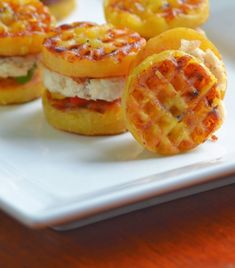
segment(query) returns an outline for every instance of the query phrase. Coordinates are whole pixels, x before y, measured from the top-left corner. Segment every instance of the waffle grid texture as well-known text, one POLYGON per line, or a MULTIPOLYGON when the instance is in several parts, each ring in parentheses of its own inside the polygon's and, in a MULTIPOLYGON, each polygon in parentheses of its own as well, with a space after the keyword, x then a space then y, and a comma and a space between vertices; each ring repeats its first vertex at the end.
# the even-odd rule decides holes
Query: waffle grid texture
POLYGON ((139 73, 132 82, 129 91, 130 94, 127 100, 127 117, 134 136, 150 150, 165 154, 173 154, 189 150, 204 142, 218 127, 222 120, 222 105, 216 87, 216 78, 212 75, 210 71, 193 57, 180 52, 163 52, 165 58, 161 61, 156 63, 152 63, 150 67, 139 73))

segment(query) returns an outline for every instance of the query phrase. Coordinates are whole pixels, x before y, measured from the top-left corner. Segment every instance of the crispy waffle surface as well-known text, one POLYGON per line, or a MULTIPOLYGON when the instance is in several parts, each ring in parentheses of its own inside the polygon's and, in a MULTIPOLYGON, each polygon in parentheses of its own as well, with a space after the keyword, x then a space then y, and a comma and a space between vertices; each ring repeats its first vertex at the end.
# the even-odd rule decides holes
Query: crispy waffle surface
POLYGON ((183 1, 175 0, 105 0, 104 5, 105 14, 107 21, 117 26, 124 26, 129 27, 147 38, 152 37, 168 29, 181 26, 194 28, 199 26, 205 22, 209 15, 209 5, 208 0, 181 0, 183 1))
POLYGON ((110 25, 102 25, 86 22, 77 22, 70 25, 63 25, 57 28, 57 34, 45 41, 43 51, 43 56, 42 60, 44 65, 50 69, 64 75, 76 77, 92 77, 96 78, 118 76, 126 75, 131 63, 136 55, 145 44, 147 42, 140 35, 128 29, 117 29, 110 25))
POLYGON ((181 51, 169 50, 151 56, 144 60, 130 75, 124 95, 123 100, 123 105, 127 126, 130 131, 139 143, 143 145, 149 150, 164 155, 170 155, 188 151, 196 147, 207 140, 221 125, 223 121, 223 106, 216 85, 217 80, 207 67, 196 58, 181 51))
MULTIPOLYGON (((149 39, 145 47, 141 51, 136 58, 132 65, 132 69, 140 63, 146 58, 154 54, 157 54, 163 51, 168 50, 180 50, 182 40, 193 41, 200 41, 200 48, 203 52, 207 52, 209 50, 215 54, 213 55, 219 59, 222 63, 221 70, 221 77, 220 79, 222 83, 217 83, 218 90, 220 91, 221 99, 223 99, 226 93, 227 85, 227 74, 225 66, 222 57, 220 53, 213 43, 203 34, 193 29, 179 27, 181 28, 176 28, 168 30, 153 38, 149 39)), ((207 66, 213 73, 215 68, 216 67, 211 64, 207 66)))
POLYGON ((50 14, 47 8, 43 6, 41 2, 37 0, 1 0, 0 3, 0 56, 10 56, 32 54, 40 52, 41 50, 42 43, 45 37, 51 32, 51 28, 54 23, 54 18, 50 14))

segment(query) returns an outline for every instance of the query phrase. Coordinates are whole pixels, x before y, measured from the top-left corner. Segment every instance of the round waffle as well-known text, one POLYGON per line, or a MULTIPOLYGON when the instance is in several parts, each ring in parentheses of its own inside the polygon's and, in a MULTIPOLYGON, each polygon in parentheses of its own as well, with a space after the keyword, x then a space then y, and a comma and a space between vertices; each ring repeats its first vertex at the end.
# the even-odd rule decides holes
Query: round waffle
POLYGON ((186 27, 195 28, 204 23, 207 19, 209 15, 209 5, 208 0, 144 0, 105 0, 104 5, 106 20, 116 26, 128 27, 138 32, 143 36, 149 38, 157 35, 171 28, 184 26, 186 27))
POLYGON ((201 42, 200 47, 204 52, 208 49, 209 49, 220 59, 222 59, 220 53, 213 43, 203 34, 196 30, 188 28, 180 27, 172 29, 171 29, 162 33, 159 35, 148 40, 147 44, 146 45, 141 51, 136 59, 135 64, 136 65, 142 61, 147 57, 161 52, 165 50, 179 50, 181 46, 181 41, 183 40, 187 40, 192 41, 197 40, 201 42))
MULTIPOLYGON (((181 44, 182 40, 193 41, 200 41, 200 49, 204 52, 209 50, 213 52, 220 62, 221 68, 219 76, 220 76, 219 82, 217 86, 220 93, 221 100, 224 98, 227 86, 227 76, 225 67, 223 63, 222 58, 220 53, 213 43, 203 34, 193 29, 185 28, 174 28, 163 33, 149 40, 146 45, 141 51, 136 58, 132 65, 132 69, 133 68, 143 61, 146 58, 154 54, 156 54, 166 50, 178 50, 181 48, 181 44)), ((211 73, 215 73, 215 66, 210 64, 206 64, 208 68, 213 72, 211 73)))
POLYGON ((13 79, 10 78, 6 79, 0 79, 0 105, 15 104, 27 102, 37 98, 40 97, 44 89, 44 88, 41 82, 41 76, 40 71, 38 68, 34 73, 33 77, 30 81, 24 84, 20 84, 13 79))
POLYGON ((129 77, 123 99, 123 107, 126 119, 127 127, 139 143, 143 145, 149 150, 160 154, 167 155, 176 154, 190 150, 207 140, 221 125, 223 121, 223 107, 216 85, 217 80, 207 67, 195 57, 181 51, 169 50, 151 56, 147 58, 133 71, 129 77))
POLYGON ((16 56, 38 53, 41 51, 42 44, 45 37, 50 33, 54 20, 49 13, 48 9, 38 0, 2 0, 0 3, 0 56, 16 56))
POLYGON ((78 77, 91 77, 95 78, 106 77, 122 76, 127 74, 130 65, 136 55, 145 44, 145 40, 135 33, 127 29, 117 29, 110 25, 101 25, 85 22, 82 22, 69 25, 63 25, 57 29, 57 35, 47 39, 44 43, 42 59, 43 64, 50 69, 67 76, 78 77))
POLYGON ((48 122, 53 126, 58 129, 73 133, 92 136, 96 135, 106 135, 119 134, 125 132, 126 128, 121 108, 120 107, 120 101, 113 105, 108 105, 111 106, 107 109, 102 108, 102 111, 87 106, 81 107, 67 108, 58 108, 58 103, 56 107, 55 100, 48 98, 48 92, 46 91, 43 95, 43 102, 44 112, 48 122))

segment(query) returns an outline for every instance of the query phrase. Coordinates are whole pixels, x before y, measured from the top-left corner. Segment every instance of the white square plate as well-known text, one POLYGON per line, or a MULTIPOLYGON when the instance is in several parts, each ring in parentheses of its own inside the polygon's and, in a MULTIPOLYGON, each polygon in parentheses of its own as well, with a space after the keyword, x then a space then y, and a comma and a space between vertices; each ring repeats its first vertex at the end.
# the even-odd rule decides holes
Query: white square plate
MULTIPOLYGON (((199 185, 213 180, 218 177, 235 171, 235 124, 234 120, 235 108, 235 92, 233 88, 235 84, 235 26, 235 17, 232 13, 235 9, 235 1, 227 0, 219 1, 211 0, 212 13, 209 21, 205 27, 209 36, 217 45, 223 54, 229 77, 229 85, 226 98, 227 116, 226 121, 218 135, 219 139, 216 143, 209 141, 197 149, 187 154, 170 157, 158 157, 142 149, 135 141, 130 134, 110 137, 83 137, 57 131, 48 125, 43 115, 40 100, 27 104, 0 108, 0 206, 7 212, 31 227, 45 226, 75 219, 80 219, 117 208, 143 200, 195 185, 199 185)), ((102 0, 79 0, 78 8, 67 21, 81 20, 103 22, 102 0)))

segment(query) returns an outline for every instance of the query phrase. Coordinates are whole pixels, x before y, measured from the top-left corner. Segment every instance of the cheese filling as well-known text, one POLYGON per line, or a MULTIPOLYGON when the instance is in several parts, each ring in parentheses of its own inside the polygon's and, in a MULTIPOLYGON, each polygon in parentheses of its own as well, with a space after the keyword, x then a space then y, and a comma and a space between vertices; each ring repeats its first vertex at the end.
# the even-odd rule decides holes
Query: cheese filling
POLYGON ((59 93, 66 97, 77 97, 82 98, 88 100, 103 100, 111 102, 117 99, 121 98, 125 83, 125 77, 106 78, 100 79, 84 78, 86 79, 78 79, 65 76, 52 71, 46 68, 43 68, 43 81, 45 86, 49 92, 54 93, 59 93))
POLYGON ((181 50, 201 60, 211 71, 217 79, 218 81, 218 87, 224 90, 226 89, 226 73, 224 65, 222 61, 216 56, 212 50, 208 49, 204 52, 201 48, 200 50, 201 41, 197 40, 190 41, 188 40, 181 40, 181 46, 180 50, 181 50))
POLYGON ((0 57, 0 78, 8 78, 12 77, 13 78, 18 77, 27 76, 28 73, 38 61, 38 56, 32 55, 30 55, 28 56, 5 57, 0 57))

